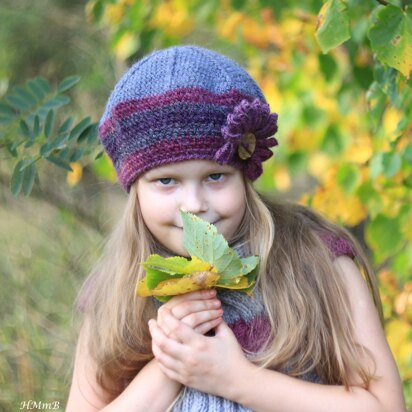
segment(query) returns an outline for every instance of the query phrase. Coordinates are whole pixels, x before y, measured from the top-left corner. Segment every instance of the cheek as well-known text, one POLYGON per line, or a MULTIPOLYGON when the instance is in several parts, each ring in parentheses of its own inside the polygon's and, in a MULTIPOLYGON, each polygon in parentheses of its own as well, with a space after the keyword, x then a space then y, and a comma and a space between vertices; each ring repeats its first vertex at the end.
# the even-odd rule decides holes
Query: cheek
POLYGON ((218 202, 220 206, 219 208, 220 214, 226 217, 232 217, 234 218, 240 215, 240 219, 242 218, 246 207, 245 193, 243 185, 237 185, 229 190, 222 192, 219 197, 218 202))
POLYGON ((174 214, 173 209, 174 211, 173 203, 172 199, 154 192, 146 190, 141 193, 139 197, 139 202, 143 217, 146 224, 149 228, 156 224, 160 224, 169 222, 173 218, 174 214))

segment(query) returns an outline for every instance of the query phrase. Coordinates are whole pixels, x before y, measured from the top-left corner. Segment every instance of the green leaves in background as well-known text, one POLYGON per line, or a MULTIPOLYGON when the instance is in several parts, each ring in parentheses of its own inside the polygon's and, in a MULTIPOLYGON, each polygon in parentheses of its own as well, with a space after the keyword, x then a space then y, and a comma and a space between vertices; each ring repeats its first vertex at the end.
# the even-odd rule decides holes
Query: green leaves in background
POLYGON ((70 76, 62 80, 55 91, 45 78, 39 76, 33 79, 28 80, 24 86, 16 86, 5 96, 0 104, 0 147, 5 147, 8 153, 17 160, 11 179, 11 191, 15 196, 23 190, 24 195, 29 196, 35 182, 39 183, 39 179, 36 164, 40 159, 44 159, 56 166, 68 171, 73 171, 69 163, 78 161, 81 157, 92 152, 97 136, 97 125, 93 124, 90 117, 84 118, 72 128, 73 120, 58 111, 71 102, 70 98, 64 94, 80 81, 80 76, 70 76), (86 147, 79 147, 80 143, 85 143, 86 147))
POLYGON ((322 7, 318 15, 316 37, 323 53, 327 53, 331 49, 341 44, 350 38, 349 21, 347 7, 344 1, 340 0, 327 0, 322 7))
POLYGON ((184 231, 184 245, 191 256, 190 260, 178 256, 166 258, 156 254, 152 255, 142 264, 147 276, 136 285, 136 293, 140 296, 154 296, 161 301, 167 301, 172 296, 196 290, 217 287, 237 290, 248 293, 252 291, 256 279, 259 261, 259 257, 251 256, 241 259, 234 250, 229 247, 222 234, 217 231, 216 227, 192 214, 181 211, 184 231))
POLYGON ((408 78, 412 67, 412 8, 406 6, 403 10, 398 7, 391 5, 378 7, 371 16, 368 36, 371 42, 371 46, 380 61, 400 71, 404 76, 408 78))

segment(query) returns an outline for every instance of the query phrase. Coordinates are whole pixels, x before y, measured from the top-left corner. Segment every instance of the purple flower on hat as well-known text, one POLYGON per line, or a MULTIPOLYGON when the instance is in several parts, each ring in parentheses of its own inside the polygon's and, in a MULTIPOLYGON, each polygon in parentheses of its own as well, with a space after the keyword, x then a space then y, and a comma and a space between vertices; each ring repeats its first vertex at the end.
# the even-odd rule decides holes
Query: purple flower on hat
POLYGON ((270 148, 278 144, 277 140, 273 136, 278 130, 277 123, 278 115, 275 113, 270 113, 269 105, 258 99, 251 101, 243 99, 227 117, 226 124, 221 128, 222 135, 226 142, 216 153, 214 160, 221 164, 227 164, 236 159, 244 164, 244 173, 251 181, 256 179, 263 173, 262 162, 270 158, 273 154, 270 148))

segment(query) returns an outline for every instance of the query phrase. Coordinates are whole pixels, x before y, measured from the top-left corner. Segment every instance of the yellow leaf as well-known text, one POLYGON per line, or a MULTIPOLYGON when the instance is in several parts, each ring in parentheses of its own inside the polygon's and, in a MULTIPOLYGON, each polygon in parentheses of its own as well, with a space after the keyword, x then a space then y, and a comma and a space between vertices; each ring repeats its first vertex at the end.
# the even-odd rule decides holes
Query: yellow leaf
POLYGON ((124 16, 124 6, 121 4, 109 4, 105 6, 104 15, 104 20, 111 25, 115 26, 119 24, 122 20, 124 16))
POLYGON ((66 180, 68 185, 72 187, 78 184, 82 177, 82 168, 81 164, 77 162, 72 162, 74 163, 70 163, 71 169, 72 167, 72 172, 68 172, 66 180))
POLYGON ((383 129, 385 135, 388 136, 390 141, 396 140, 394 139, 398 137, 398 135, 394 133, 396 129, 398 122, 403 118, 404 114, 391 106, 384 112, 382 125, 383 129))
POLYGON ((229 39, 233 41, 236 40, 236 34, 242 29, 243 25, 243 19, 244 17, 242 13, 238 12, 232 12, 227 19, 222 19, 222 23, 218 26, 218 30, 221 36, 229 39))
POLYGON ((125 32, 118 41, 115 46, 115 51, 117 55, 120 59, 124 60, 131 56, 137 49, 138 45, 138 40, 135 33, 129 32, 125 32))
POLYGON ((406 321, 398 319, 394 319, 386 325, 386 334, 388 342, 392 352, 394 355, 401 374, 404 379, 412 378, 412 372, 409 365, 412 352, 412 342, 407 339, 412 326, 406 321))
POLYGON ((175 279, 172 279, 160 282, 154 289, 148 289, 144 280, 138 283, 137 291, 140 296, 171 296, 191 292, 197 290, 210 288, 215 286, 220 276, 216 273, 211 271, 204 271, 200 272, 195 272, 190 275, 175 279))
POLYGON ((249 285, 247 277, 243 276, 236 278, 236 281, 230 284, 224 284, 218 283, 217 287, 223 288, 236 290, 237 289, 244 289, 251 285, 249 285))
POLYGON ((412 323, 412 282, 405 283, 404 289, 402 293, 398 295, 395 301, 395 309, 396 313, 409 322, 412 323))
POLYGON ((281 191, 285 191, 289 189, 291 185, 291 180, 289 172, 286 167, 282 166, 280 166, 276 168, 276 169, 273 176, 274 183, 277 189, 281 191))
POLYGON ((360 201, 356 195, 346 195, 337 183, 336 172, 338 167, 335 167, 328 172, 325 181, 315 192, 312 197, 312 206, 317 210, 331 219, 350 226, 354 226, 366 218, 368 210, 360 201))

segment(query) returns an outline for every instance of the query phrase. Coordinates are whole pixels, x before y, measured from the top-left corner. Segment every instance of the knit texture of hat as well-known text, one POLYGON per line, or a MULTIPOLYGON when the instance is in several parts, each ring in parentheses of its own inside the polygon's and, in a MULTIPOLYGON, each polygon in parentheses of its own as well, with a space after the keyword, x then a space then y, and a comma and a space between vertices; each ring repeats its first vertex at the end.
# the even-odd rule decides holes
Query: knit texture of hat
POLYGON ((265 99, 258 85, 242 67, 230 59, 216 52, 196 46, 177 46, 153 52, 136 63, 124 74, 111 93, 99 126, 99 137, 116 170, 120 183, 127 192, 138 177, 147 171, 158 166, 186 160, 202 159, 230 165, 244 171, 247 177, 254 181, 262 172, 261 162, 273 155, 269 148, 277 144, 276 139, 266 139, 277 131, 277 115, 270 112, 265 99))

